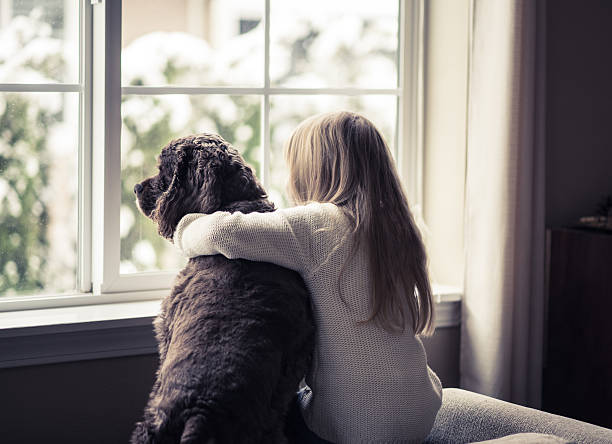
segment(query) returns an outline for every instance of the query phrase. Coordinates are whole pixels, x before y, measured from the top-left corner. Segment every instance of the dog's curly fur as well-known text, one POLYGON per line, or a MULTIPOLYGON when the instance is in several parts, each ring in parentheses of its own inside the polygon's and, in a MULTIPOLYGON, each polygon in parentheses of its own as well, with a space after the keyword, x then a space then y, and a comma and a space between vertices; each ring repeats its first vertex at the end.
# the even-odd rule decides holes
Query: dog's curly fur
MULTIPOLYGON (((268 263, 232 260, 217 255, 192 258, 179 274, 170 295, 163 300, 161 311, 154 324, 159 346, 160 364, 144 417, 133 433, 131 443, 286 443, 283 428, 289 405, 308 366, 314 344, 314 330, 308 294, 302 278, 296 272, 268 263)), ((219 210, 249 212, 273 211, 275 206, 266 199, 266 194, 235 148, 217 135, 201 134, 174 140, 162 149, 158 164, 159 173, 135 186, 140 211, 157 223, 159 234, 170 240, 181 217, 189 213, 209 213, 219 210)))

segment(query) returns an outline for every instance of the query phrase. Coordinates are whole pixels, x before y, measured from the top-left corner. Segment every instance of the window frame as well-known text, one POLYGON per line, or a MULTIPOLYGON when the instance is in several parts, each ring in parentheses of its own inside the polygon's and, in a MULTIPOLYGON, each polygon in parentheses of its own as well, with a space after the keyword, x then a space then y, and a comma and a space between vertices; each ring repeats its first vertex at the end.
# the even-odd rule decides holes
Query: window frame
POLYGON ((90 251, 91 239, 90 209, 91 197, 91 178, 88 172, 91 168, 91 161, 88 148, 90 144, 90 132, 91 124, 89 111, 91 107, 90 88, 91 54, 87 49, 91 41, 91 27, 84 26, 91 17, 91 8, 86 0, 81 0, 78 4, 78 62, 79 66, 77 82, 39 83, 32 84, 22 83, 6 83, 0 84, 0 93, 13 92, 29 93, 34 92, 78 93, 79 112, 78 131, 78 153, 77 228, 77 250, 75 291, 71 293, 59 294, 40 294, 9 296, 0 297, 0 312, 16 310, 27 308, 38 308, 46 306, 53 306, 53 301, 72 296, 76 293, 80 295, 85 294, 91 291, 91 255, 90 251))
MULTIPOLYGON (((389 89, 343 88, 328 88, 306 89, 271 87, 269 76, 269 48, 270 0, 265 0, 264 20, 265 34, 264 86, 244 88, 224 87, 159 87, 121 86, 121 1, 81 0, 80 5, 80 76, 77 90, 80 94, 79 224, 77 292, 70 294, 56 294, 26 295, 0 298, 0 311, 24 310, 158 299, 166 295, 177 271, 120 274, 120 252, 119 213, 121 202, 121 99, 123 94, 256 94, 262 97, 262 179, 264 186, 268 185, 269 176, 270 118, 270 97, 275 94, 327 94, 340 96, 370 94, 392 95, 397 98, 397 106, 394 147, 399 172, 414 213, 420 214, 422 199, 423 126, 424 0, 399 0, 398 35, 398 87, 389 89)), ((59 89, 67 85, 61 84, 53 86, 59 89)))

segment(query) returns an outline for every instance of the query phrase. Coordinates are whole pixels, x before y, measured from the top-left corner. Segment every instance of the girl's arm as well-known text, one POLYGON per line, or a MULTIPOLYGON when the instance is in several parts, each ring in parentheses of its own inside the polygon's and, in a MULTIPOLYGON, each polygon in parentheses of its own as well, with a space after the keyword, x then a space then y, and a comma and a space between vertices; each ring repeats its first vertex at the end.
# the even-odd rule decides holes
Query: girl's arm
POLYGON ((256 261, 269 262, 301 272, 306 272, 314 266, 316 260, 313 253, 313 237, 331 223, 328 213, 336 207, 330 204, 310 204, 266 213, 217 212, 212 214, 188 214, 181 219, 174 235, 174 243, 187 257, 221 254, 230 259, 239 258, 256 261))

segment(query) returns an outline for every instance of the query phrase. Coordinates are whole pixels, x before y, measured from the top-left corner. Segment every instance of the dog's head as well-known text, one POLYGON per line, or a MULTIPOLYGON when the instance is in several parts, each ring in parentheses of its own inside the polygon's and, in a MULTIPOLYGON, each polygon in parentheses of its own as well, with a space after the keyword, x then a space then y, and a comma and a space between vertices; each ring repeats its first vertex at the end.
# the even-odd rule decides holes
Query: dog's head
POLYGON ((238 151, 221 137, 213 134, 197 134, 174 140, 164 147, 158 159, 158 174, 135 185, 134 189, 140 209, 145 215, 157 223, 159 232, 163 237, 171 239, 180 219, 188 213, 210 213, 223 208, 234 202, 266 199, 266 193, 256 179, 250 167, 246 165, 238 151))

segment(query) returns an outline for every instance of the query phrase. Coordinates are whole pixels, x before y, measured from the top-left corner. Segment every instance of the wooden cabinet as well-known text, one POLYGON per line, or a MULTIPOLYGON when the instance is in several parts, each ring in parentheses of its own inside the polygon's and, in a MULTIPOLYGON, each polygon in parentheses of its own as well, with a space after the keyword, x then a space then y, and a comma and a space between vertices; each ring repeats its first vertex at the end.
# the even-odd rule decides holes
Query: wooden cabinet
POLYGON ((543 391, 542 408, 547 411, 606 427, 612 428, 612 233, 582 229, 550 229, 548 233, 548 302, 547 331, 543 377, 543 391))

